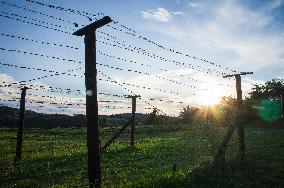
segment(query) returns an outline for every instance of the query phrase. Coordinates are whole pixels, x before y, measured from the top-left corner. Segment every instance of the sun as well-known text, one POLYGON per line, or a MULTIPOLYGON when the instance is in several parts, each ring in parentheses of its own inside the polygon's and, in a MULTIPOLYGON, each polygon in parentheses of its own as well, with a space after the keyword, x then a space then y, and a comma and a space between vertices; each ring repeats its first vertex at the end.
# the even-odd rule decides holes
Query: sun
POLYGON ((209 90, 202 91, 197 94, 197 102, 202 105, 214 105, 218 104, 221 100, 221 97, 225 95, 226 94, 226 90, 220 87, 219 88, 212 85, 211 85, 207 87, 208 89, 209 90))
POLYGON ((218 96, 211 93, 212 94, 206 94, 200 97, 202 98, 198 101, 203 105, 215 105, 219 103, 221 98, 221 96, 218 96))

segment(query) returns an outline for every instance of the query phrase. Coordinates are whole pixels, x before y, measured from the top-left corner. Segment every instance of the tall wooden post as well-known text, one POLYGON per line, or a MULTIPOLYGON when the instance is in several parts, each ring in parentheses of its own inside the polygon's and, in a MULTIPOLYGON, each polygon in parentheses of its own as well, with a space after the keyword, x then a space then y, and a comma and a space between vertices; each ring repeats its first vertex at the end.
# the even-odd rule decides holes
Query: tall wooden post
POLYGON ((132 119, 133 119, 131 123, 131 138, 130 143, 133 148, 135 144, 135 127, 136 121, 135 121, 136 105, 136 100, 138 97, 142 97, 139 95, 132 95, 134 96, 129 95, 125 97, 127 98, 131 98, 132 100, 132 119))
POLYGON ((244 160, 245 156, 245 148, 244 131, 244 127, 242 123, 240 121, 240 111, 242 103, 242 97, 241 82, 241 78, 240 74, 236 74, 235 76, 236 82, 237 100, 237 119, 238 132, 239 142, 239 160, 242 161, 244 160))
POLYGON ((21 95, 20 104, 19 115, 18 126, 17 137, 17 141, 15 157, 15 162, 21 160, 22 152, 23 133, 24 119, 25 105, 25 101, 26 91, 28 88, 29 87, 25 87, 20 90, 22 90, 21 95))
MULTIPOLYGON (((244 160, 245 156, 245 148, 244 131, 244 127, 240 121, 240 110, 242 102, 242 98, 241 81, 241 75, 253 74, 253 72, 242 72, 238 74, 228 75, 223 76, 224 78, 231 77, 235 77, 236 81, 237 102, 237 107, 236 105, 237 110, 236 119, 238 121, 234 122, 236 123, 238 128, 239 144, 239 159, 241 163, 244 160)), ((233 134, 235 128, 232 125, 228 130, 228 131, 221 144, 219 147, 217 152, 215 156, 215 162, 219 160, 220 159, 224 159, 225 151, 228 144, 233 134)))
POLYGON ((96 57, 96 29, 105 25, 111 22, 110 17, 106 16, 101 19, 80 29, 72 35, 81 36, 86 35, 84 40, 85 44, 85 75, 86 97, 86 108, 87 130, 87 138, 88 160, 88 167, 89 187, 91 188, 96 187, 101 187, 101 172, 99 151, 100 149, 99 133, 98 124, 98 114, 97 91, 97 80, 96 57))

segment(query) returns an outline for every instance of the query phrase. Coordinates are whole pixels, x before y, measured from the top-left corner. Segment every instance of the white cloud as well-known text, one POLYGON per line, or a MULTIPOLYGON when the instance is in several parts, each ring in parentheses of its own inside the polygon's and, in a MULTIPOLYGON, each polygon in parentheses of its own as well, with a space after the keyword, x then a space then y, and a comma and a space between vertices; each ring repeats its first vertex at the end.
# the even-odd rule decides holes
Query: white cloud
POLYGON ((217 21, 232 27, 234 26, 237 27, 263 27, 267 25, 271 20, 271 16, 267 15, 264 13, 260 11, 254 11, 247 8, 241 5, 234 1, 228 1, 223 4, 223 5, 219 7, 215 10, 215 14, 217 21))
POLYGON ((143 18, 149 20, 153 20, 159 22, 165 23, 170 21, 173 17, 174 16, 181 15, 184 13, 180 12, 171 12, 164 8, 160 7, 155 10, 151 10, 149 9, 145 11, 141 11, 142 15, 143 18))
MULTIPOLYGON (((185 16, 188 16, 187 22, 183 22, 180 26, 178 22, 172 22, 166 25, 149 24, 148 28, 155 32, 163 34, 167 41, 179 42, 179 49, 189 49, 187 53, 199 57, 211 59, 215 62, 229 68, 240 71, 253 71, 255 75, 244 76, 242 86, 243 96, 247 96, 253 87, 252 83, 263 83, 267 80, 275 78, 283 78, 284 68, 284 37, 283 33, 279 32, 280 28, 276 29, 273 14, 270 13, 275 8, 279 7, 283 5, 283 1, 273 1, 273 7, 268 3, 259 9, 251 9, 233 0, 222 3, 217 3, 213 6, 208 6, 205 4, 198 8, 204 16, 201 20, 198 15, 190 14, 190 12, 183 11, 185 16), (167 40, 168 36, 172 40, 167 40)), ((208 84, 199 84, 200 87, 214 86, 215 89, 222 90, 219 95, 230 95, 235 96, 235 80, 222 79, 215 79, 207 75, 198 73, 194 73, 189 76, 205 82, 208 84), (215 86, 214 83, 230 84, 232 87, 215 86)), ((202 96, 202 91, 196 90, 196 96, 184 95, 182 99, 190 105, 198 105, 198 96, 202 96)), ((163 84, 152 82, 159 87, 163 87, 163 84)), ((170 109, 170 105, 164 105, 165 110, 170 109)), ((198 5, 192 4, 190 11, 192 11, 193 7, 198 5)), ((172 59, 179 58, 173 55, 172 59)), ((167 77, 171 77, 171 75, 165 75, 167 77)), ((196 66, 201 64, 195 64, 196 66)), ((174 76, 177 74, 171 74, 174 76)))
MULTIPOLYGON (((273 29, 274 19, 267 9, 269 9, 268 5, 260 10, 252 10, 236 1, 225 1, 224 3, 220 3, 213 7, 208 6, 206 12, 203 13, 209 18, 201 20, 191 15, 189 22, 182 25, 171 23, 171 25, 152 25, 150 28, 155 31, 163 34, 177 40, 182 41, 181 46, 183 48, 194 49, 194 51, 199 52, 200 56, 213 57, 216 59, 216 63, 242 71, 253 71, 257 74, 263 74, 263 72, 257 72, 268 70, 273 66, 279 67, 279 72, 284 71, 283 61, 284 49, 284 35, 278 31, 273 29)), ((284 1, 273 1, 278 7, 282 5, 284 1)), ((271 75, 272 78, 278 75, 271 75)))

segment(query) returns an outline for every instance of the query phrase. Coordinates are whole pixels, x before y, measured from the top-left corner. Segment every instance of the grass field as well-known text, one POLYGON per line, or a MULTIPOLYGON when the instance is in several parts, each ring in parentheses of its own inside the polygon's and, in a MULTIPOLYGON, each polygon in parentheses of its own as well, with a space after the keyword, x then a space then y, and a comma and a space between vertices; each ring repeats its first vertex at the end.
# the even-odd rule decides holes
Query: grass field
MULTIPOLYGON (((103 187, 284 187, 284 126, 262 126, 255 125, 246 127, 245 132, 247 158, 244 167, 239 166, 236 159, 238 148, 236 132, 228 148, 226 157, 228 161, 223 165, 213 168, 212 157, 225 132, 224 128, 202 128, 198 127, 186 128, 177 128, 169 127, 165 129, 159 128, 137 128, 135 148, 131 148, 128 143, 129 133, 125 133, 101 155, 103 187), (177 165, 177 171, 173 173, 173 164, 177 165)), ((13 164, 16 134, 16 130, 0 130, 0 149, 1 153, 0 164, 0 187, 87 187, 86 134, 86 129, 63 129, 35 130, 25 130, 24 134, 23 155, 22 161, 18 165, 13 164)), ((102 143, 112 136, 112 132, 101 130, 102 143)))

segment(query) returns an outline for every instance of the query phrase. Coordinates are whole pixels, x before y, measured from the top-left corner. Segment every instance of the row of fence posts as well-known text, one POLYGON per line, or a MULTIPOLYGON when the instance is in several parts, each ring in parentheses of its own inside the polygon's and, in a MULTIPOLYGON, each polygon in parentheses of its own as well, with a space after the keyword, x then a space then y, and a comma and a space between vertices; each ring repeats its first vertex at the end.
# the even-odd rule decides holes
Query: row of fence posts
MULTIPOLYGON (((130 144, 133 148, 135 144, 135 133, 136 115, 135 117, 136 109, 136 99, 141 96, 137 95, 129 95, 125 97, 127 98, 131 98, 132 100, 132 112, 131 117, 113 136, 101 147, 100 145, 99 151, 102 152, 116 140, 126 129, 129 125, 131 125, 130 138, 130 144)), ((25 102, 26 90, 30 88, 25 87, 20 90, 22 90, 20 104, 19 115, 18 126, 17 137, 16 150, 15 157, 14 161, 17 162, 21 160, 22 154, 23 134, 24 122, 25 102)), ((48 147, 48 151, 50 149, 53 156, 53 145, 52 145, 48 147)))
MULTIPOLYGON (((86 58, 86 78, 86 88, 87 92, 86 99, 87 132, 88 163, 88 169, 89 181, 90 187, 100 187, 101 183, 101 174, 99 153, 106 149, 110 145, 114 142, 115 139, 119 137, 122 132, 131 124, 131 130, 130 143, 134 148, 135 140, 135 124, 136 102, 136 98, 142 97, 139 95, 128 95, 124 97, 132 99, 132 114, 130 119, 113 135, 111 139, 106 142, 102 148, 99 140, 98 123, 98 116, 97 95, 96 80, 96 69, 94 66, 95 63, 90 63, 95 60, 93 54, 95 46, 89 44, 94 43, 95 39, 93 38, 89 42, 90 38, 85 38, 86 50, 86 57, 88 53, 89 58, 86 58), (95 79, 89 79, 93 76, 95 75, 95 79), (88 48, 91 46, 92 51, 88 48)), ((215 162, 225 158, 225 151, 235 129, 236 125, 238 129, 239 141, 239 160, 243 161, 245 157, 245 152, 244 129, 243 125, 239 123, 239 112, 242 101, 241 80, 240 75, 245 75, 244 72, 243 74, 227 75, 227 77, 235 76, 236 80, 237 100, 237 108, 236 121, 234 125, 229 128, 227 133, 224 138, 215 156, 215 162)), ((23 131, 24 121, 25 101, 26 91, 30 88, 24 87, 22 89, 20 103, 19 116, 17 138, 16 153, 15 158, 15 162, 21 160, 22 153, 23 131)))
MULTIPOLYGON (((86 97, 86 108, 87 130, 88 167, 89 187, 101 187, 101 178, 100 155, 100 150, 102 151, 108 147, 131 123, 131 138, 130 140, 131 146, 134 146, 135 132, 135 122, 136 100, 140 95, 129 95, 125 97, 132 99, 132 115, 129 121, 108 141, 107 141, 105 145, 100 148, 98 116, 97 89, 97 80, 96 57, 96 29, 97 29, 111 22, 110 17, 106 16, 101 19, 78 30, 72 35, 81 36, 85 36, 84 40, 85 44, 85 75, 86 97)), ((14 161, 19 161, 21 157, 23 134, 23 125, 25 105, 25 98, 27 87, 22 88, 19 116, 19 120, 17 138, 16 156, 14 161)), ((215 160, 219 160, 220 158, 224 158, 226 148, 236 126, 232 126, 228 131, 215 156, 215 160)), ((245 154, 244 129, 243 125, 239 124, 238 126, 239 142, 239 154, 240 160, 244 160, 245 154)), ((242 74, 228 75, 223 77, 230 77, 234 76, 236 79, 237 98, 238 102, 237 109, 239 110, 242 102, 241 79, 240 75, 250 74, 252 73, 240 73, 242 74)))
MULTIPOLYGON (((84 40, 85 44, 85 75, 86 97, 86 108, 87 130, 88 167, 89 187, 101 187, 101 178, 100 155, 100 150, 103 151, 131 124, 131 135, 130 143, 133 147, 135 143, 135 122, 136 100, 140 95, 129 95, 125 97, 132 99, 132 115, 129 121, 125 123, 111 139, 105 143, 105 145, 100 148, 98 117, 97 88, 97 80, 96 57, 96 30, 112 21, 110 17, 106 16, 101 19, 78 30, 72 35, 81 36, 85 36, 84 40)), ((239 144, 239 160, 243 161, 245 157, 245 150, 244 129, 243 125, 239 121, 239 112, 242 102, 241 79, 241 75, 252 74, 252 72, 243 73, 223 76, 224 78, 231 77, 235 77, 236 81, 237 101, 238 101, 236 118, 237 120, 234 125, 229 128, 228 131, 219 147, 215 157, 215 162, 225 158, 225 150, 236 127, 238 128, 239 144)), ((19 120, 17 137, 17 141, 15 161, 20 161, 21 156, 23 137, 24 109, 25 111, 25 98, 27 87, 22 88, 19 115, 19 120)))
MULTIPOLYGON (((84 40, 85 44, 85 76, 86 98, 87 139, 88 161, 88 171, 89 187, 101 187, 101 177, 100 154, 100 149, 99 129, 98 114, 97 91, 97 80, 96 57, 96 29, 97 29, 111 22, 111 17, 106 16, 101 19, 95 22, 84 27, 73 33, 73 35, 80 36, 85 36, 84 40)), ((22 91, 20 105, 18 130, 17 137, 17 141, 15 161, 19 161, 21 159, 23 136, 24 111, 25 109, 25 98, 27 87, 23 87, 22 91)), ((136 102, 136 98, 141 97, 136 95, 132 96, 128 95, 127 98, 132 98, 132 116, 130 120, 122 128, 116 135, 116 138, 114 137, 106 143, 109 144, 104 146, 101 148, 104 149, 113 142, 130 123, 131 123, 131 145, 134 146, 135 130, 135 120, 136 102)))

